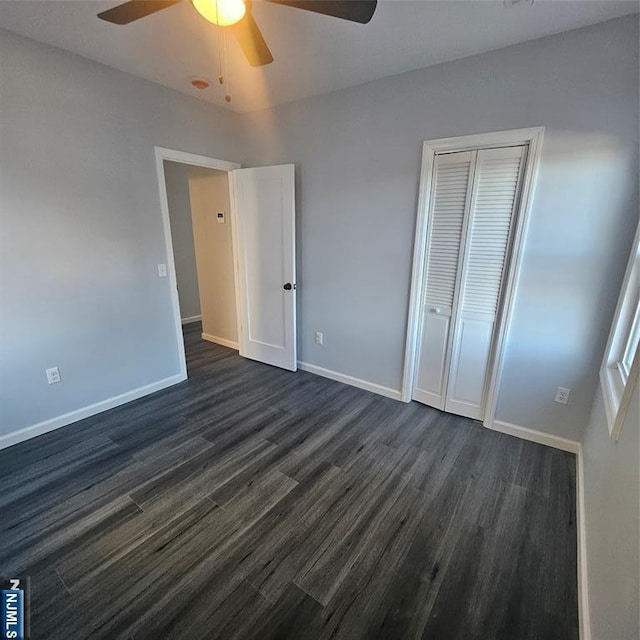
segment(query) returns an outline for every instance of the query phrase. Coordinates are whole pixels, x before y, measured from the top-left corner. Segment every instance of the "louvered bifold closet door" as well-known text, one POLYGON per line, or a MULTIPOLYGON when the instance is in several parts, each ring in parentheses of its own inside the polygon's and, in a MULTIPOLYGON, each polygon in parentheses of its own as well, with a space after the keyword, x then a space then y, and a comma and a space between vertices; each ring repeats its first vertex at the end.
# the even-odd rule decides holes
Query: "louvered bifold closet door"
POLYGON ((486 385, 488 380, 491 350, 507 264, 511 236, 515 220, 514 212, 518 204, 519 187, 525 158, 525 146, 478 150, 460 287, 461 294, 454 326, 453 343, 445 407, 445 411, 478 419, 483 417, 486 385))
POLYGON ((473 174, 475 151, 436 155, 433 171, 434 182, 429 217, 425 271, 426 283, 424 291, 422 322, 413 399, 440 409, 444 409, 446 378, 453 310, 456 302, 456 289, 459 276, 459 264, 465 227, 465 219, 473 174))

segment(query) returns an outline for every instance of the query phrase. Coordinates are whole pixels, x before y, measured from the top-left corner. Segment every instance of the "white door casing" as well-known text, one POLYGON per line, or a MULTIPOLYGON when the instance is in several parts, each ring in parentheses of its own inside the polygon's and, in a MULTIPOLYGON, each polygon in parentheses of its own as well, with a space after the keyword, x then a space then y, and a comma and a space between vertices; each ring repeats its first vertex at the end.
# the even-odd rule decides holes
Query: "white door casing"
POLYGON ((233 170, 231 174, 233 208, 232 212, 235 228, 239 301, 238 307, 240 322, 239 351, 242 356, 293 371, 297 370, 296 329, 295 216, 294 191, 294 165, 274 166, 233 170))
POLYGON ((522 264, 527 232, 534 201, 536 179, 540 168, 545 127, 541 126, 528 128, 500 131, 429 140, 423 143, 422 160, 411 278, 411 288, 409 304, 401 400, 405 402, 411 401, 417 375, 419 348, 418 343, 422 328, 426 272, 427 239, 430 222, 429 210, 435 186, 433 168, 438 154, 452 153, 505 146, 527 145, 529 150, 524 164, 520 191, 519 214, 512 232, 510 261, 503 282, 499 311, 491 348, 483 424, 490 429, 494 427, 499 388, 505 360, 507 336, 511 325, 522 264))
POLYGON ((527 144, 433 154, 430 179, 431 193, 425 243, 424 289, 417 333, 416 373, 411 397, 436 408, 477 419, 484 417, 488 389, 493 381, 491 365, 500 308, 500 299, 508 269, 511 243, 516 227, 520 188, 523 181, 527 144))
MULTIPOLYGON (((167 274, 169 278, 171 302, 178 360, 180 370, 179 375, 181 380, 187 379, 187 368, 180 308, 177 287, 177 281, 166 184, 163 164, 165 160, 200 167, 230 172, 234 169, 238 169, 242 165, 238 163, 156 146, 154 151, 160 203, 166 251, 167 274)), ((235 232, 232 225, 232 237, 235 232)), ((234 238, 234 252, 236 243, 234 238)))

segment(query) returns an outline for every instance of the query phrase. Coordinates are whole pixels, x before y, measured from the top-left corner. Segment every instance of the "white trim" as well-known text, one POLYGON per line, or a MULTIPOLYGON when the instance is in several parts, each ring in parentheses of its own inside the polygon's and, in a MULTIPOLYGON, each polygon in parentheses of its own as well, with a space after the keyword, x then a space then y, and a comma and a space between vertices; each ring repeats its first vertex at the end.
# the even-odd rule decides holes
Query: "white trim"
POLYGON ((582 447, 579 443, 576 458, 576 472, 577 544, 578 560, 577 564, 578 574, 578 598, 579 620, 579 634, 580 640, 591 640, 591 629, 588 584, 586 538, 586 524, 584 482, 584 464, 582 447))
POLYGON ((631 399, 634 386, 640 375, 640 345, 637 349, 628 375, 623 374, 619 367, 625 340, 630 339, 626 333, 630 327, 628 323, 632 314, 636 312, 635 305, 635 296, 640 280, 640 223, 635 235, 631 253, 620 292, 600 370, 600 380, 603 396, 609 434, 616 442, 619 438, 626 413, 631 399))
POLYGON ((201 335, 202 339, 210 342, 218 344, 222 346, 228 347, 237 351, 239 349, 238 342, 233 341, 206 333, 203 332, 201 335))
MULTIPOLYGON (((165 242, 167 266, 168 272, 176 338, 176 347, 178 351, 178 360, 180 364, 180 375, 186 378, 187 374, 186 357, 182 329, 182 324, 177 286, 177 280, 172 238, 167 191, 163 163, 166 160, 184 164, 231 172, 235 169, 240 168, 241 164, 189 153, 157 146, 154 149, 163 227, 165 242)), ((232 224, 232 238, 235 232, 232 224)), ((235 255, 235 242, 234 241, 233 251, 235 255)), ((237 289, 235 295, 239 295, 237 289)))
POLYGON ((429 140, 425 144, 439 152, 453 152, 478 149, 484 147, 489 148, 493 147, 526 144, 544 132, 545 126, 536 126, 533 127, 459 136, 429 140))
POLYGON ((230 171, 242 167, 239 163, 231 161, 222 160, 172 149, 156 146, 155 149, 156 157, 160 156, 162 160, 166 160, 188 165, 192 166, 196 166, 224 171, 230 171))
POLYGON ((185 325, 201 321, 202 317, 201 315, 194 315, 196 316, 192 316, 186 317, 181 319, 181 325, 185 325))
POLYGON ((396 400, 401 400, 401 392, 397 390, 381 385, 362 379, 307 363, 298 360, 297 364, 299 369, 308 372, 352 386, 362 389, 396 400))
POLYGON ((496 328, 484 419, 485 426, 491 426, 495 414, 499 384, 504 362, 504 349, 512 315, 522 261, 524 242, 532 207, 534 187, 539 167, 544 127, 530 128, 424 141, 423 150, 414 250, 401 399, 405 402, 411 402, 416 367, 417 347, 424 283, 424 269, 429 203, 431 199, 433 164, 437 152, 451 152, 508 145, 525 144, 529 146, 525 171, 520 196, 519 212, 512 242, 509 269, 502 296, 501 311, 496 328))
POLYGON ((584 479, 584 464, 582 446, 579 442, 502 421, 495 420, 492 425, 484 425, 493 430, 496 431, 572 453, 576 454, 576 515, 577 537, 577 563, 579 634, 580 640, 591 640, 590 610, 589 603, 587 561, 584 479))
POLYGON ((495 420, 490 424, 483 425, 492 430, 507 434, 529 441, 541 444, 572 453, 577 454, 580 448, 579 442, 555 435, 499 420, 495 420))
POLYGON ((418 347, 417 342, 419 330, 424 284, 424 268, 426 249, 426 243, 428 224, 428 206, 431 199, 432 189, 432 177, 435 153, 426 141, 423 147, 418 207, 414 245, 414 250, 405 352, 401 397, 403 402, 410 402, 412 398, 418 347))
POLYGON ((186 375, 178 374, 138 388, 73 411, 9 433, 0 437, 0 449, 2 449, 62 427, 135 400, 186 380, 186 375))
POLYGON ((603 365, 600 372, 600 379, 603 396, 609 434, 611 438, 618 442, 629 405, 633 396, 634 389, 640 376, 640 346, 636 351, 629 374, 622 388, 621 380, 616 384, 615 377, 616 371, 612 367, 603 365))
POLYGON ((544 132, 544 127, 533 128, 527 132, 529 145, 521 190, 516 226, 511 241, 509 267, 501 296, 500 309, 493 346, 493 355, 490 367, 490 376, 485 403, 485 410, 483 424, 488 425, 494 421, 500 384, 503 372, 506 340, 511 327, 516 295, 521 274, 526 236, 533 206, 533 198, 539 170, 544 132))
POLYGON ((232 234, 233 265, 234 275, 236 316, 237 320, 238 350, 240 356, 246 357, 242 345, 244 345, 244 335, 242 281, 240 274, 240 256, 241 254, 239 226, 239 216, 236 195, 237 191, 236 184, 236 175, 233 170, 228 173, 228 180, 230 201, 230 218, 232 234))

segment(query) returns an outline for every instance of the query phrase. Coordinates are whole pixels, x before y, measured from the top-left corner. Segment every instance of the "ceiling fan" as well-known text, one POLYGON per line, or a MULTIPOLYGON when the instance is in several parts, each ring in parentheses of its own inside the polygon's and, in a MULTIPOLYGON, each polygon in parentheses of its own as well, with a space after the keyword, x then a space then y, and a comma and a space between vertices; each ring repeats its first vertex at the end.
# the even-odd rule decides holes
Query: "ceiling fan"
MULTIPOLYGON (((273 57, 257 24, 251 14, 252 0, 192 0, 193 5, 200 14, 212 23, 228 28, 236 38, 249 62, 253 66, 260 66, 272 63, 273 57)), ((364 24, 370 21, 376 9, 377 0, 265 0, 269 2, 292 7, 364 24)), ((162 10, 184 0, 132 0, 97 14, 100 19, 119 25, 127 24, 162 10)))

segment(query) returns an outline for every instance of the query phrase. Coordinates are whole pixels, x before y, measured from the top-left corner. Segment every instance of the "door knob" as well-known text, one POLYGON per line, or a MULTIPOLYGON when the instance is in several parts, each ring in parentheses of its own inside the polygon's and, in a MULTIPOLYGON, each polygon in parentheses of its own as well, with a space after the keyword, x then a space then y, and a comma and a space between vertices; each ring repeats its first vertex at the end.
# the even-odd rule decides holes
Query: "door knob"
POLYGON ((296 288, 296 285, 292 285, 291 283, 286 283, 283 285, 283 289, 288 291, 296 288))

